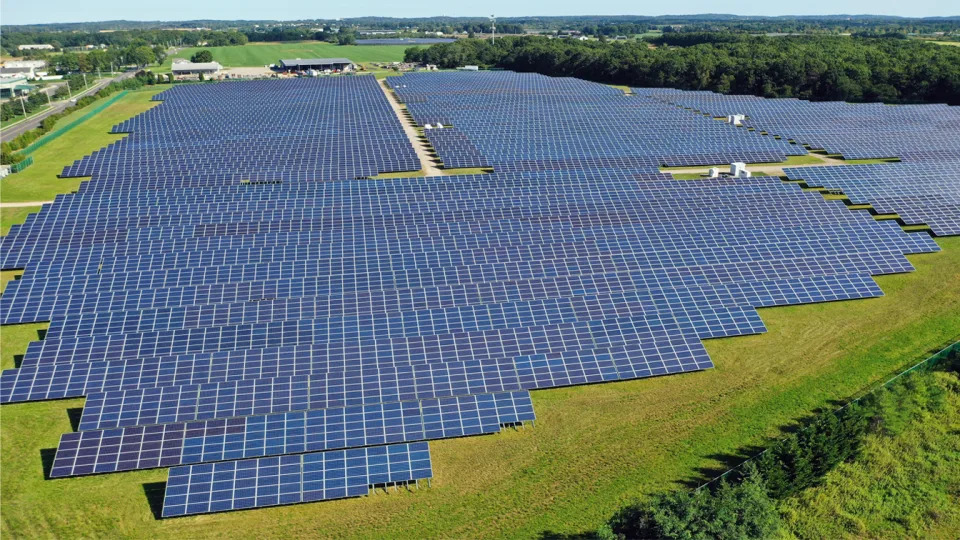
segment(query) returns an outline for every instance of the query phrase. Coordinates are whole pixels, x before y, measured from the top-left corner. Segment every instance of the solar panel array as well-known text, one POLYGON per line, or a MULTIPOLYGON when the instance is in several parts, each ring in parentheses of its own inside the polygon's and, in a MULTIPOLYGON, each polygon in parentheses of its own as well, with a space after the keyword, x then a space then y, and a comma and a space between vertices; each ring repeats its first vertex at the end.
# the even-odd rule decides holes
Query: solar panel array
POLYGON ((901 221, 909 225, 927 225, 937 236, 960 235, 960 156, 954 160, 934 160, 930 161, 823 167, 788 168, 784 170, 789 178, 803 181, 806 185, 841 190, 854 204, 870 204, 877 212, 885 214, 898 214, 901 221))
POLYGON ((899 214, 905 224, 926 225, 938 236, 960 234, 960 139, 957 135, 960 122, 960 108, 943 104, 890 106, 879 103, 811 102, 794 99, 767 99, 751 96, 652 88, 634 89, 639 95, 718 116, 746 114, 744 125, 834 154, 842 154, 845 159, 900 158, 900 163, 786 169, 789 178, 806 181, 807 185, 843 191, 853 202, 872 205, 878 212, 899 214))
POLYGON ((744 125, 805 144, 814 149, 826 150, 829 154, 842 154, 846 159, 897 158, 922 160, 948 157, 956 160, 960 154, 960 141, 956 135, 956 127, 960 121, 960 108, 941 104, 905 105, 891 106, 879 103, 813 102, 791 98, 769 99, 746 95, 726 95, 705 91, 687 91, 658 88, 637 88, 633 91, 646 98, 694 109, 712 116, 745 115, 744 125))
MULTIPOLYGON (((460 134, 483 163, 498 166, 493 174, 364 180, 413 150, 395 117, 359 118, 389 105, 371 77, 228 83, 186 85, 161 94, 164 103, 118 127, 132 136, 77 165, 97 172, 77 193, 60 196, 0 241, 1 267, 26 269, 0 296, 2 324, 51 321, 45 339, 31 344, 18 367, 0 374, 0 403, 86 396, 78 431, 62 435, 51 471, 54 478, 170 466, 164 517, 363 495, 374 484, 415 481, 431 476, 426 440, 492 433, 535 418, 529 390, 696 371, 711 367, 702 339, 764 332, 757 307, 880 296, 873 275, 912 270, 904 254, 938 250, 928 234, 913 234, 777 179, 752 178, 681 181, 651 170, 662 160, 683 163, 758 152, 772 159, 799 148, 648 100, 621 97, 601 85, 524 74, 440 74, 397 77, 416 117, 443 110, 460 134), (281 120, 247 133, 269 149, 273 143, 312 148, 312 159, 267 160, 231 150, 239 119, 260 118, 266 101, 281 120), (581 141, 557 132, 565 122, 605 114, 609 130, 581 141), (176 148, 198 161, 200 145, 219 167, 193 166, 162 171, 156 165, 176 148), (362 151, 359 162, 315 144, 362 151), (581 100, 591 115, 566 117, 581 100), (621 118, 654 119, 628 129, 621 118), (532 126, 518 131, 503 121, 512 111, 513 123, 532 126), (241 184, 228 178, 274 178, 241 184)), ((443 151, 445 163, 461 154, 451 147, 443 151)))
POLYGON ((754 162, 782 162, 787 155, 801 155, 807 153, 801 146, 731 130, 719 122, 689 114, 651 99, 628 97, 617 89, 577 79, 507 72, 462 72, 441 74, 412 74, 388 80, 419 125, 445 125, 444 129, 427 129, 426 134, 446 167, 469 167, 492 166, 501 171, 537 169, 544 162, 558 168, 593 168, 604 160, 611 166, 641 172, 657 172, 659 166, 707 165, 737 161, 754 162))
POLYGON ((155 97, 164 101, 164 106, 151 109, 115 126, 113 132, 131 134, 63 169, 62 177, 109 176, 112 181, 95 183, 86 189, 127 190, 233 184, 243 181, 272 181, 292 179, 323 180, 365 177, 382 172, 412 171, 420 169, 415 153, 407 141, 401 125, 375 80, 369 77, 337 77, 319 83, 301 79, 268 80, 221 86, 175 87, 155 97))

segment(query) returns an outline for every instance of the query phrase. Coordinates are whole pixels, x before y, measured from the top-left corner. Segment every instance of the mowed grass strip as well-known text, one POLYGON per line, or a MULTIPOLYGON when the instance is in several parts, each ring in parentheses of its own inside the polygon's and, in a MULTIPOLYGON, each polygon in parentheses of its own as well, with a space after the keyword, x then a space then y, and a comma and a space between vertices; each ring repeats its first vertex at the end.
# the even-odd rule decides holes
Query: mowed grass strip
MULTIPOLYGON (((766 444, 778 436, 778 430, 815 410, 854 395, 960 336, 960 238, 939 239, 943 252, 911 257, 917 272, 877 278, 887 295, 879 298, 762 310, 768 334, 708 341, 707 345, 717 368, 703 372, 659 378, 534 392, 537 426, 490 436, 431 442, 435 477, 431 488, 363 498, 169 520, 154 519, 143 485, 165 481, 167 471, 159 470, 50 481, 43 480, 41 450, 56 447, 60 434, 71 429, 66 409, 82 407, 82 399, 4 406, 0 464, 3 500, 2 533, 14 537, 88 536, 137 537, 289 536, 316 535, 368 537, 532 537, 544 531, 572 533, 595 528, 617 508, 633 498, 699 478, 706 472, 726 467, 729 457, 745 446, 766 444)), ((4 360, 22 353, 37 328, 4 327, 4 360)))
MULTIPOLYGON (((110 129, 117 124, 160 103, 149 100, 153 95, 171 87, 167 85, 158 85, 129 93, 98 114, 32 153, 34 163, 19 173, 9 175, 0 181, 0 202, 51 201, 57 194, 75 191, 86 178, 57 178, 64 166, 126 136, 125 134, 110 134, 110 129)), ((64 125, 98 105, 98 101, 59 120, 57 126, 64 125)), ((8 223, 4 217, 4 227, 8 223)))
POLYGON ((276 64, 280 59, 345 57, 356 63, 403 61, 404 52, 410 45, 341 45, 317 41, 303 41, 301 42, 260 42, 234 46, 185 48, 168 57, 161 68, 169 71, 173 58, 189 58, 199 50, 209 50, 215 60, 225 67, 255 67, 276 64))
POLYGON ((22 224, 27 218, 29 214, 40 211, 41 206, 29 206, 27 207, 10 207, 0 208, 0 236, 5 236, 9 231, 11 226, 17 224, 22 224))

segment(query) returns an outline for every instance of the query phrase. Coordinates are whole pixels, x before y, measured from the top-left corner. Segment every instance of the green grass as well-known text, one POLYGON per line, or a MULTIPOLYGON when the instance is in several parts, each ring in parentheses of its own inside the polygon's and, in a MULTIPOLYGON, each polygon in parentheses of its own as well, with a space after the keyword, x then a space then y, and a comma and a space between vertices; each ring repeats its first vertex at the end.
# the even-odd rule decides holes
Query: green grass
POLYGON ((380 179, 403 178, 417 177, 421 177, 425 176, 425 172, 422 169, 417 171, 390 172, 388 173, 380 173, 374 176, 372 176, 369 178, 375 180, 380 179))
POLYGON ((20 207, 0 208, 0 236, 5 235, 9 232, 11 226, 15 224, 22 224, 30 213, 39 212, 40 206, 31 206, 29 207, 20 207))
POLYGON ((867 437, 861 454, 855 461, 842 464, 828 474, 822 485, 780 503, 785 538, 956 538, 960 527, 960 505, 957 500, 960 489, 960 438, 956 429, 960 424, 960 389, 956 374, 936 372, 925 375, 935 385, 943 390, 946 397, 944 408, 932 412, 926 411, 903 431, 892 437, 876 434, 867 437))
MULTIPOLYGON (((52 481, 43 481, 40 450, 55 447, 60 434, 71 429, 65 409, 82 406, 82 399, 4 406, 0 462, 0 495, 3 499, 2 534, 22 537, 81 536, 141 537, 284 536, 314 535, 319 531, 346 531, 357 537, 530 537, 546 530, 569 533, 593 529, 628 500, 700 476, 700 468, 722 468, 720 458, 746 445, 764 444, 777 435, 778 430, 815 409, 857 393, 960 336, 960 238, 939 239, 943 252, 912 257, 917 272, 877 278, 887 295, 880 298, 762 310, 768 334, 710 341, 706 344, 717 368, 703 372, 651 379, 534 392, 537 427, 489 436, 431 442, 435 476, 431 489, 357 499, 161 521, 153 519, 142 484, 165 481, 165 470, 147 471, 52 481)), ((34 328, 3 327, 4 359, 22 353, 34 328)))
POLYGON ((946 41, 934 40, 930 42, 940 45, 951 46, 960 46, 960 41, 946 41))
POLYGON ((494 171, 492 168, 484 167, 475 167, 473 168, 453 168, 443 169, 445 174, 454 175, 471 175, 486 174, 491 173, 494 171))
POLYGON ((368 46, 352 45, 341 46, 325 42, 305 41, 306 42, 258 43, 250 43, 238 46, 186 48, 168 57, 161 68, 169 71, 173 58, 189 58, 199 50, 210 50, 215 60, 225 67, 246 67, 261 66, 278 63, 279 59, 345 57, 356 63, 403 61, 404 51, 410 46, 402 45, 372 45, 368 46))
MULTIPOLYGON (((63 167, 104 146, 125 136, 121 134, 112 134, 108 131, 117 123, 146 110, 160 102, 150 102, 150 96, 170 87, 165 85, 158 85, 142 91, 131 92, 95 116, 32 153, 34 163, 22 172, 9 175, 0 181, 0 202, 51 201, 55 195, 75 191, 84 179, 80 178, 57 178, 63 167)), ((59 120, 56 126, 62 126, 97 106, 98 101, 59 120)))

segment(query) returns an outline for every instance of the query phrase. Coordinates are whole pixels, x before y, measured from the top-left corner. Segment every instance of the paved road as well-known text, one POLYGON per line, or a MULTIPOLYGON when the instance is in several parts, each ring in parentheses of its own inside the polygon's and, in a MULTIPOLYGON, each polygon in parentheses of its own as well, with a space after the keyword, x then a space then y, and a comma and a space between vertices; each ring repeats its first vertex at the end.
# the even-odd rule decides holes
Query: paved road
MULTIPOLYGON (((0 141, 6 142, 14 138, 27 131, 39 127, 44 118, 61 111, 72 104, 69 99, 54 103, 51 108, 44 112, 31 118, 31 119, 3 129, 0 133, 0 141)), ((103 79, 81 93, 74 95, 74 99, 94 93, 112 82, 129 78, 134 76, 136 72, 134 69, 121 74, 111 79, 103 79)))

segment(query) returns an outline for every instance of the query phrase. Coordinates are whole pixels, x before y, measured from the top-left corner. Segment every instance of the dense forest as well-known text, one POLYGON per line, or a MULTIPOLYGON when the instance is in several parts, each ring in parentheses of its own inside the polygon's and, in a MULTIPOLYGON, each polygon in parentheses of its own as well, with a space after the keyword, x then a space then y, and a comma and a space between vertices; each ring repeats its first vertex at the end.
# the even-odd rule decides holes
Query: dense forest
POLYGON ((236 31, 192 30, 128 30, 109 32, 65 32, 43 31, 10 31, 5 28, 0 37, 0 46, 11 54, 16 55, 23 54, 16 48, 23 44, 45 43, 54 45, 56 49, 80 47, 91 45, 105 45, 113 47, 124 47, 142 45, 181 45, 192 46, 204 41, 210 46, 243 45, 249 41, 244 33, 236 31))
POLYGON ((406 61, 435 64, 447 69, 470 64, 557 76, 571 76, 599 82, 640 87, 666 87, 774 97, 793 97, 812 100, 881 101, 889 103, 940 102, 960 105, 960 47, 944 47, 912 40, 831 36, 805 36, 771 37, 715 33, 710 41, 686 47, 653 47, 644 42, 610 42, 549 39, 538 37, 507 37, 492 45, 489 41, 467 40, 406 50, 406 61))

